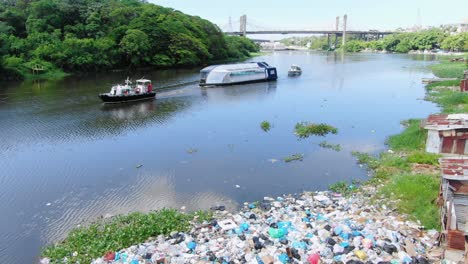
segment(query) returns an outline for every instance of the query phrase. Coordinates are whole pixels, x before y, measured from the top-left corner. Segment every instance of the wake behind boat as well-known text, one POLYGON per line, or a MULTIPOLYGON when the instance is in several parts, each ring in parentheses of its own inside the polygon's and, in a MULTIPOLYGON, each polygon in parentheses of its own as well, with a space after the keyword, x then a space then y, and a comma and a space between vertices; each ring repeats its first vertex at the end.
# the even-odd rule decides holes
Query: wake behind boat
POLYGON ((110 93, 105 93, 99 94, 99 98, 105 103, 121 103, 140 100, 144 100, 151 99, 155 98, 156 93, 152 91, 152 85, 151 80, 143 79, 136 80, 136 85, 132 87, 132 82, 127 78, 124 85, 116 85, 112 87, 110 93))

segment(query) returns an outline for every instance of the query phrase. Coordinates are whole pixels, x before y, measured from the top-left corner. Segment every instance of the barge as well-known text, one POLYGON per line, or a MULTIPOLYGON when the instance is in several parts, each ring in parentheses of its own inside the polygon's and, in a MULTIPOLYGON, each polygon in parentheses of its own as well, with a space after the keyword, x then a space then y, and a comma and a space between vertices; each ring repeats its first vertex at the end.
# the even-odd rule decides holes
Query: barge
POLYGON ((277 72, 276 68, 269 65, 265 62, 251 62, 249 63, 229 64, 208 66, 200 71, 200 86, 217 86, 241 84, 256 82, 260 82, 273 81, 277 79, 277 72))

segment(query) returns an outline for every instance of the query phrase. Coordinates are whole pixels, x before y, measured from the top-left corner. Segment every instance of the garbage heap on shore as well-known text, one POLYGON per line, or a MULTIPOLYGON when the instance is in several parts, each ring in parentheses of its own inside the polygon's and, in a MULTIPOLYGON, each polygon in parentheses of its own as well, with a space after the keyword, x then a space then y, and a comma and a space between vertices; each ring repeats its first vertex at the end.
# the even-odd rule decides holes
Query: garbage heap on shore
POLYGON ((189 233, 171 233, 168 237, 160 236, 151 241, 114 252, 109 252, 102 257, 94 260, 92 264, 115 263, 141 264, 146 263, 259 263, 269 264, 274 263, 435 263, 441 261, 441 250, 437 245, 438 232, 434 230, 425 230, 415 222, 408 221, 375 197, 375 187, 362 187, 361 191, 349 197, 343 197, 339 194, 328 192, 303 193, 299 195, 288 195, 276 198, 265 197, 262 202, 246 203, 238 213, 228 213, 223 206, 216 206, 215 220, 211 222, 195 225, 189 233))

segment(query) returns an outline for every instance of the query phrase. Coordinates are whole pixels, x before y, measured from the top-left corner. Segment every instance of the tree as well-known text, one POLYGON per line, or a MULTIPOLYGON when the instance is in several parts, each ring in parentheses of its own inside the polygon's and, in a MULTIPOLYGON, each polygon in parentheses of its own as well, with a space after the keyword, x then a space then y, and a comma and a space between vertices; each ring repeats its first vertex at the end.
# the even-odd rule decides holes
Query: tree
POLYGON ((451 51, 467 51, 468 49, 468 33, 464 32, 456 35, 451 35, 443 40, 442 45, 441 43, 441 48, 444 49, 451 51))
POLYGON ((208 52, 207 48, 201 41, 190 36, 185 34, 173 34, 171 38, 171 43, 169 46, 170 55, 174 60, 175 64, 185 66, 192 65, 196 65, 205 62, 209 59, 210 55, 208 52))
POLYGON ((135 29, 128 29, 125 35, 122 39, 119 44, 120 49, 126 56, 128 61, 133 65, 139 65, 144 62, 148 62, 151 60, 147 56, 151 46, 147 35, 143 31, 135 29))

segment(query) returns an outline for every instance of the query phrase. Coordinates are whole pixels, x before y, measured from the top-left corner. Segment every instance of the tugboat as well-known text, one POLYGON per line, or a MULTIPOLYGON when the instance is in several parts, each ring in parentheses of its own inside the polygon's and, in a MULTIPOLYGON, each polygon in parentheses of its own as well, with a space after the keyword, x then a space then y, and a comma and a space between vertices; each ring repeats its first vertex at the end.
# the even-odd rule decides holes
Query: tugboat
POLYGON ((151 80, 146 79, 142 79, 136 80, 136 85, 132 87, 132 83, 128 78, 125 80, 125 84, 121 85, 116 85, 112 87, 110 93, 105 93, 99 94, 99 98, 105 103, 121 103, 133 101, 151 99, 155 98, 156 93, 152 91, 152 85, 151 80))
POLYGON ((302 69, 297 65, 292 65, 288 71, 288 76, 292 77, 294 76, 298 76, 302 74, 302 69))

